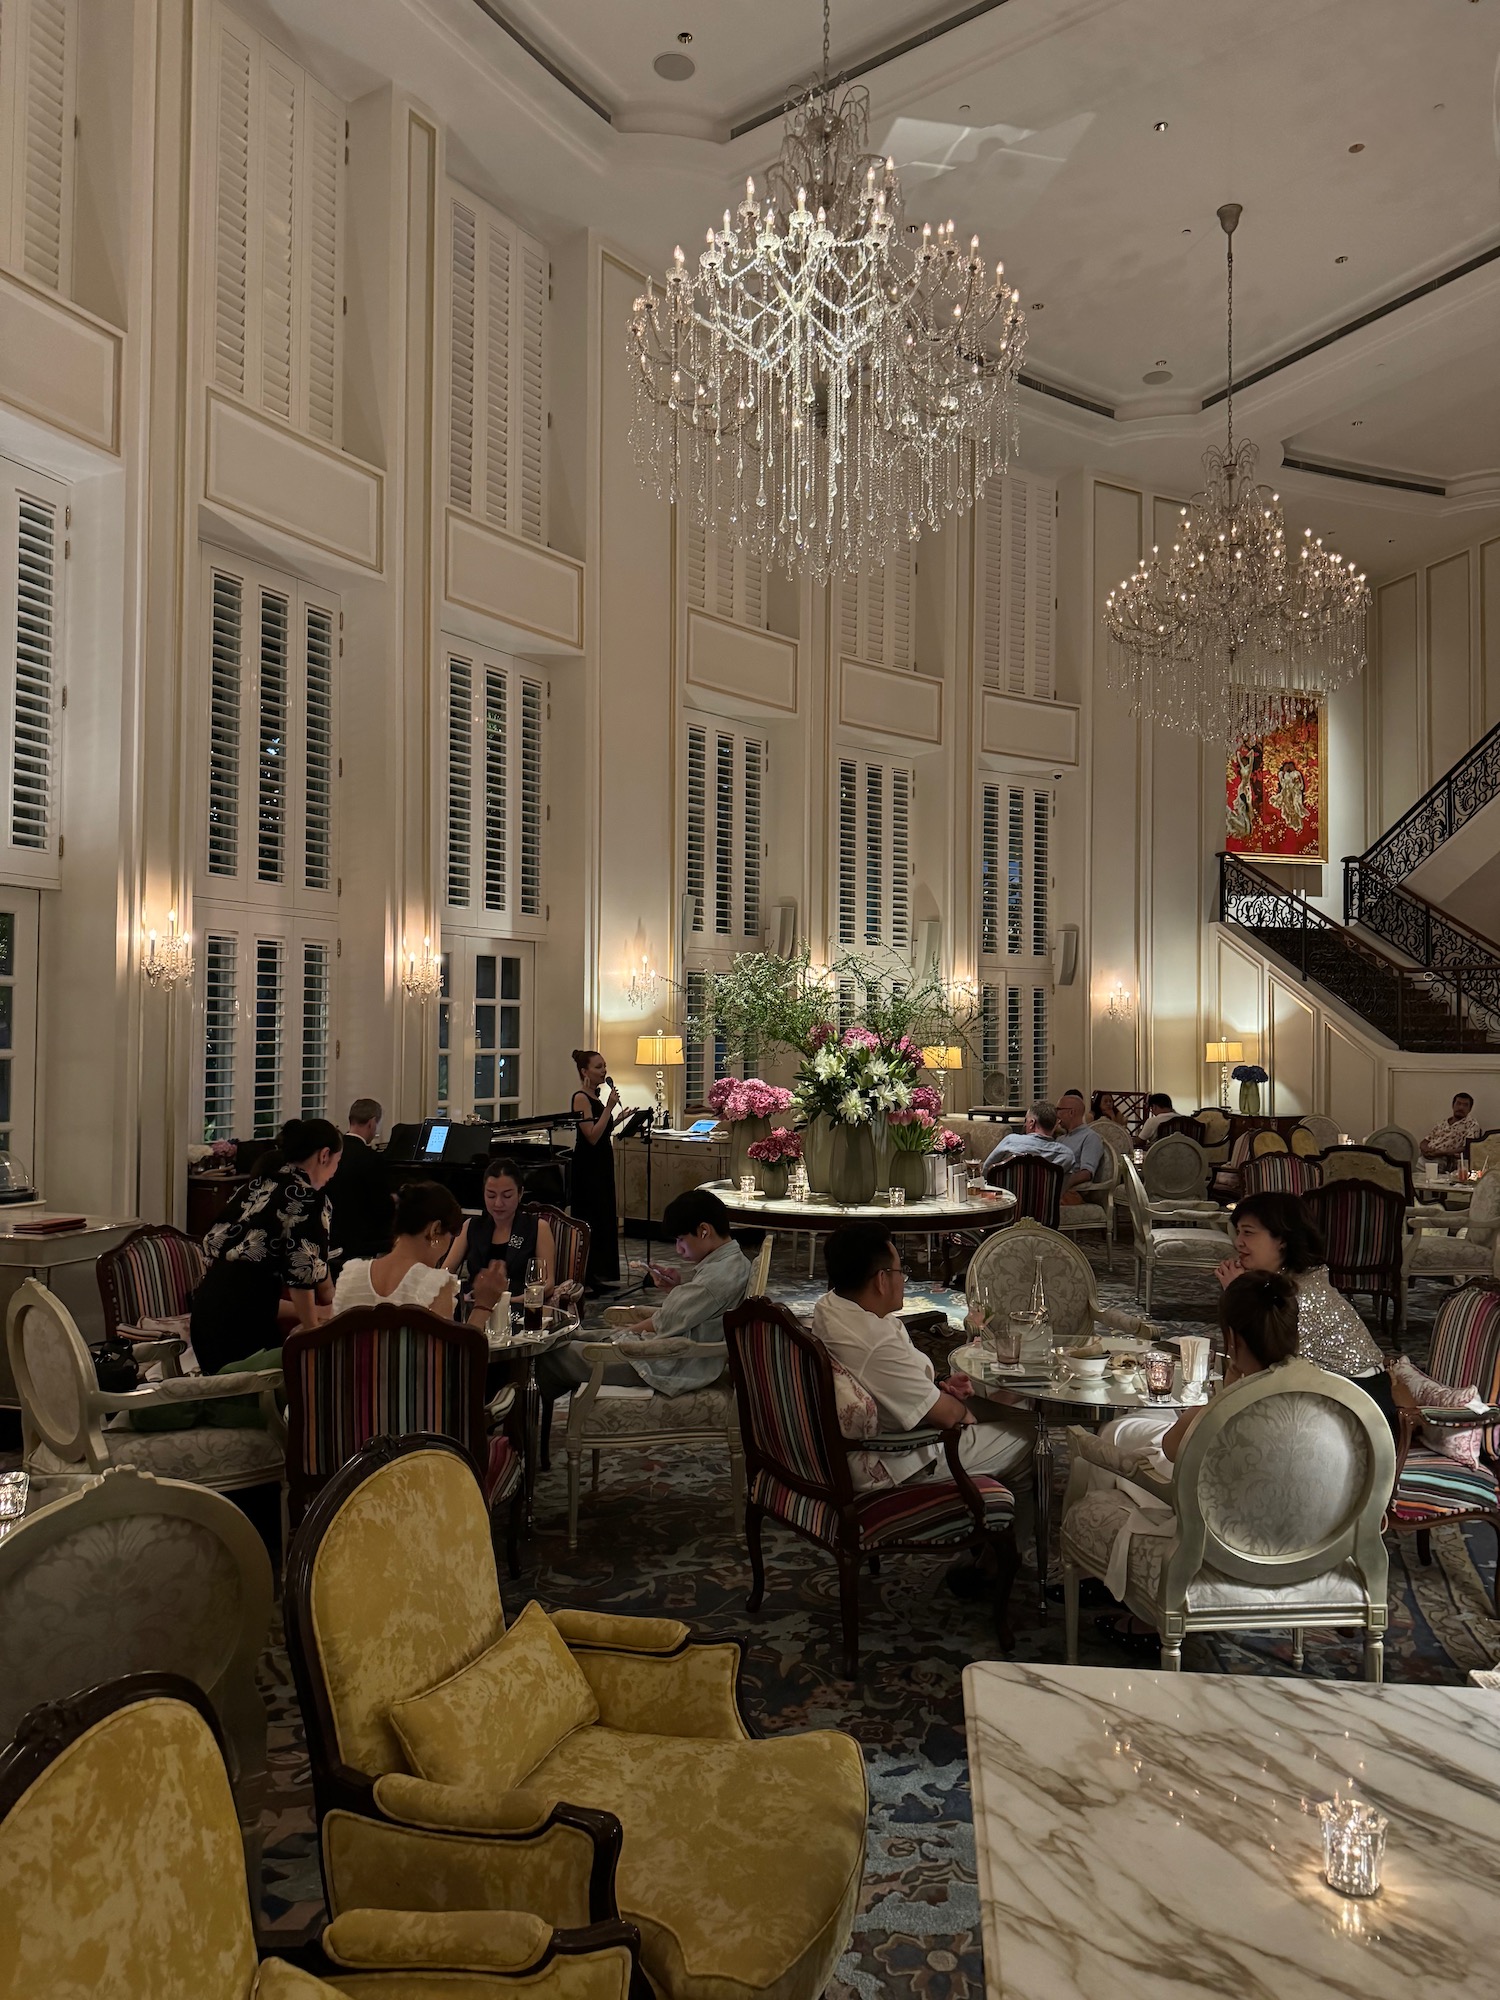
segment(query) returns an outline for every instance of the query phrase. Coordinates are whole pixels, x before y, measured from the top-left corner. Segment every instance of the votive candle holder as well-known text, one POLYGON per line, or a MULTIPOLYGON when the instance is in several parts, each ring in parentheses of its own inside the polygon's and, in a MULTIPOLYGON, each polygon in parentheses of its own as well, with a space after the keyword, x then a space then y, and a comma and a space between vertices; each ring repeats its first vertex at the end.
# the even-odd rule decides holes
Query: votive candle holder
POLYGON ((1370 1897, 1379 1893, 1388 1819, 1371 1805, 1337 1796, 1318 1805, 1324 1844, 1324 1875, 1329 1887, 1345 1896, 1370 1897))

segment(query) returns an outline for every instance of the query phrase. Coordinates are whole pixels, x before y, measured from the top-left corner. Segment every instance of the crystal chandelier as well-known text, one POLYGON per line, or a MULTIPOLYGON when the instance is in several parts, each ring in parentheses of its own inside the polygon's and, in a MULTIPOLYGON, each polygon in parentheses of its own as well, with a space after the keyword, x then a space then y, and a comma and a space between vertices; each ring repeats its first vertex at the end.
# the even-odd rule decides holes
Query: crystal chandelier
POLYGON ((178 930, 176 912, 174 908, 169 914, 167 935, 161 938, 154 929, 148 932, 141 967, 143 976, 152 988, 169 992, 192 977, 194 966, 190 935, 178 930))
POLYGON ((1364 576, 1307 532, 1294 549, 1287 542, 1279 495, 1257 481, 1258 450, 1248 439, 1235 443, 1233 416, 1233 234, 1243 209, 1227 203, 1217 213, 1226 236, 1228 365, 1227 446, 1204 454, 1205 486, 1182 511, 1179 537, 1166 558, 1157 547, 1108 597, 1103 620, 1110 636, 1111 679, 1128 696, 1133 711, 1167 725, 1230 741, 1278 727, 1297 694, 1334 691, 1363 669, 1370 593, 1364 576))
POLYGON ((400 984, 409 998, 424 1004, 439 996, 442 984, 442 960, 433 950, 430 936, 424 936, 422 952, 420 956, 403 942, 399 970, 400 984))
POLYGON ((898 544, 973 504, 991 475, 1004 470, 1015 441, 1014 386, 1024 350, 1025 322, 1000 264, 988 275, 975 236, 965 254, 955 243, 953 225, 923 228, 919 249, 904 253, 897 240, 902 203, 894 162, 868 153, 868 93, 830 81, 828 0, 824 0, 822 77, 788 108, 782 144, 761 203, 752 178, 736 214, 727 210, 692 270, 679 246, 662 288, 649 287, 632 312, 630 350, 636 383, 635 449, 661 496, 688 507, 708 530, 821 583, 879 565, 898 544))

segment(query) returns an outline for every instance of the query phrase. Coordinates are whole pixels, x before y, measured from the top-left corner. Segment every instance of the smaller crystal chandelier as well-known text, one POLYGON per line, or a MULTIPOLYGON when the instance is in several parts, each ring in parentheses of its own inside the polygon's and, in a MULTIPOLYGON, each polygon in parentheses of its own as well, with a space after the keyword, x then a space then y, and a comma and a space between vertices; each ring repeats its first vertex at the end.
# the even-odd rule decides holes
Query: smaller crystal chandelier
POLYGON ((1109 596, 1104 614, 1114 683, 1128 696, 1133 712, 1167 725, 1232 742, 1279 727, 1299 694, 1333 691, 1363 669, 1370 592, 1364 576, 1307 532, 1294 551, 1288 547, 1279 495, 1257 481, 1258 450, 1251 441, 1234 442, 1233 235, 1243 209, 1232 202, 1216 211, 1227 241, 1227 446, 1204 454, 1205 488, 1182 510, 1179 537, 1165 559, 1157 547, 1109 596))
POLYGON ((191 978, 194 966, 189 933, 178 931, 176 912, 174 908, 169 914, 167 935, 162 939, 154 929, 147 933, 142 969, 143 976, 152 988, 169 992, 191 978))
POLYGON ((442 983, 442 969, 441 958, 433 952, 430 936, 424 936, 422 954, 406 948, 403 940, 403 961, 400 977, 402 987, 409 998, 425 1004, 439 995, 442 983))
POLYGON ((625 983, 625 997, 632 1006, 646 1007, 654 1002, 661 986, 661 975, 651 967, 648 953, 642 953, 639 966, 633 964, 625 983))
POLYGON ((1131 1020, 1134 1010, 1133 996, 1122 981, 1117 980, 1108 995, 1104 1011, 1107 1018, 1113 1021, 1122 1022, 1131 1020))

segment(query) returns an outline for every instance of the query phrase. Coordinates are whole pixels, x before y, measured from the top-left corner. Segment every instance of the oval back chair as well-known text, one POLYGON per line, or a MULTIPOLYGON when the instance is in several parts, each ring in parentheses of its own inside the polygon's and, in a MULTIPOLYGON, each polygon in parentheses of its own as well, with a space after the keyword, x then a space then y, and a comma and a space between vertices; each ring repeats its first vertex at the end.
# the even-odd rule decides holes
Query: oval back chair
POLYGON ((1173 1133, 1156 1140, 1148 1150, 1139 1173, 1148 1195, 1152 1201, 1201 1200, 1205 1198, 1209 1174, 1209 1166, 1204 1148, 1193 1138, 1181 1133, 1173 1133))
POLYGON ((1364 1143, 1367 1147, 1377 1150, 1392 1159, 1412 1164, 1419 1158, 1419 1146, 1416 1137, 1406 1129, 1393 1125, 1386 1125, 1367 1134, 1364 1143))
POLYGON ((1121 1332, 1138 1334, 1147 1324, 1139 1316, 1099 1304, 1093 1270, 1086 1255, 1065 1236, 1027 1217, 1010 1227, 987 1236, 971 1258, 965 1281, 967 1295, 990 1319, 1029 1305, 1039 1270, 1055 1338, 1067 1342, 1087 1335, 1098 1320, 1121 1332))
POLYGON ((115 1337, 122 1326, 141 1327, 146 1319, 183 1318, 190 1310, 191 1296, 206 1270, 206 1260, 200 1244, 172 1226, 151 1224, 132 1231, 118 1246, 100 1255, 96 1268, 107 1338, 115 1337))

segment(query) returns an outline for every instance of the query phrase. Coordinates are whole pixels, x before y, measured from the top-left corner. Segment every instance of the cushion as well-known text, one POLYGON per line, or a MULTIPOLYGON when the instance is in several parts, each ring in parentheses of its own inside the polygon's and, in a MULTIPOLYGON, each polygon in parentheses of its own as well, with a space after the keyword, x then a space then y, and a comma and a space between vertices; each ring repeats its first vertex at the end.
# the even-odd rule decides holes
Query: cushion
POLYGON ((837 1359, 830 1356, 837 1417, 840 1432, 845 1438, 857 1440, 874 1436, 881 1428, 876 1401, 853 1374, 837 1359))
POLYGON ((1490 1246, 1427 1230, 1411 1245, 1406 1268, 1411 1275, 1421 1275, 1427 1272, 1443 1275, 1466 1272, 1490 1275, 1494 1264, 1494 1253, 1490 1246))
POLYGON ((435 1783, 461 1785, 477 1770, 490 1785, 513 1788, 572 1732, 597 1720, 600 1710, 592 1689, 543 1609, 533 1601, 498 1641, 465 1668, 426 1693, 392 1704, 389 1717, 415 1773, 435 1783))
MULTIPOLYGON (((1408 1357, 1403 1355, 1394 1364, 1391 1372, 1409 1391, 1417 1404, 1437 1408, 1462 1408, 1479 1399, 1478 1386, 1458 1388, 1435 1380, 1421 1372, 1408 1357)), ((1444 1426, 1419 1423, 1418 1434, 1423 1444, 1434 1452, 1473 1467, 1479 1464, 1483 1434, 1482 1429, 1450 1429, 1444 1426)))
POLYGON ((1059 1218, 1062 1229, 1107 1228, 1109 1218, 1106 1210, 1100 1203, 1075 1203, 1060 1206, 1059 1218))
MULTIPOLYGON (((861 1547, 871 1549, 897 1541, 939 1545, 966 1542, 974 1532, 974 1521, 951 1479, 929 1476, 912 1479, 862 1505, 858 1515, 861 1547)), ((973 1482, 984 1500, 986 1525, 995 1531, 1009 1525, 1014 1516, 1014 1499, 1008 1487, 988 1476, 975 1476, 973 1482)))
POLYGON ((356 1909, 339 1914, 322 1934, 322 1948, 336 1964, 346 1967, 386 1968, 402 1966, 505 1971, 519 1971, 539 1960, 552 1942, 553 1926, 533 1913, 513 1910, 428 1912, 424 1911, 356 1909))
POLYGON ((1178 1227, 1155 1225, 1150 1232, 1158 1260, 1164 1263, 1193 1262, 1216 1265, 1232 1252, 1232 1244, 1222 1230, 1216 1228, 1178 1227))
POLYGON ((131 1465, 144 1472, 210 1487, 249 1485, 258 1478, 266 1482, 280 1481, 283 1473, 283 1454, 273 1435, 264 1428, 227 1428, 196 1426, 179 1431, 149 1432, 109 1429, 105 1435, 110 1464, 131 1465))
POLYGON ((641 1928, 644 1962, 657 1991, 693 2000, 801 2000, 824 1991, 848 1939, 863 1872, 867 1802, 861 1748, 844 1733, 815 1731, 757 1741, 723 1742, 635 1733, 600 1726, 573 1732, 528 1781, 547 1796, 617 1813, 625 1830, 616 1888, 621 1915, 641 1928))
POLYGON ((660 1395, 643 1385, 639 1388, 606 1384, 583 1416, 579 1439, 585 1446, 592 1438, 625 1435, 636 1437, 656 1433, 668 1434, 684 1431, 726 1431, 734 1422, 732 1392, 726 1385, 715 1384, 674 1397, 660 1395))
POLYGON ((1484 1467, 1471 1467, 1435 1452, 1414 1448, 1408 1455, 1392 1500, 1391 1513, 1395 1521, 1409 1525, 1473 1513, 1488 1513, 1500 1509, 1500 1497, 1495 1476, 1484 1467))

